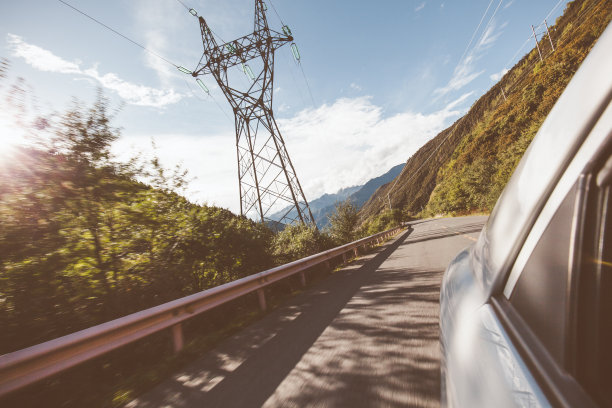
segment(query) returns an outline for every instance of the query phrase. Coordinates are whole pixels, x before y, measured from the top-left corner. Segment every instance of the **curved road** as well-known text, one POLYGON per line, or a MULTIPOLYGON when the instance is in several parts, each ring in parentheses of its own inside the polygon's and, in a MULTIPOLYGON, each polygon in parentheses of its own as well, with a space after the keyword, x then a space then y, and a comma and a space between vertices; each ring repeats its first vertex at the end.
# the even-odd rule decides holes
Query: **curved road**
POLYGON ((444 269, 457 252, 475 241, 487 217, 461 217, 414 222, 409 230, 293 298, 289 302, 229 339, 175 376, 127 405, 131 407, 277 407, 332 406, 336 407, 389 406, 439 407, 439 357, 438 334, 439 288, 444 269))

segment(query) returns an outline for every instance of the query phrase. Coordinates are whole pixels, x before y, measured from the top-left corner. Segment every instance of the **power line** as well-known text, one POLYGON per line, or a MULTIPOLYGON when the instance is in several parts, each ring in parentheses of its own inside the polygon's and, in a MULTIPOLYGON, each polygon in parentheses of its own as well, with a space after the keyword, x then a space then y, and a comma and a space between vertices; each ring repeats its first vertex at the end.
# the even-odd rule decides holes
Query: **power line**
MULTIPOLYGON (((454 135, 459 124, 461 122, 467 117, 467 112, 465 115, 455 122, 452 129, 450 130, 448 134, 443 140, 422 163, 417 170, 413 172, 409 179, 402 183, 402 186, 408 184, 418 173, 421 169, 441 147, 452 135, 454 135)), ((387 194, 390 200, 390 195, 393 189, 399 180, 399 174, 396 181, 393 185, 389 190, 387 194)), ((402 170, 400 174, 407 168, 408 161, 402 170)))
MULTIPOLYGON (((57 0, 60 2, 69 7, 116 34, 162 60, 175 67, 176 68, 180 67, 176 64, 175 64, 167 59, 126 36, 116 30, 84 12, 78 9, 72 5, 63 0, 57 0)), ((210 96, 213 101, 227 118, 231 120, 227 114, 222 108, 211 93, 210 96)), ((194 9, 191 9, 187 6, 181 0, 177 0, 181 5, 185 7, 188 11, 194 9)), ((183 77, 183 79, 190 89, 192 94, 197 96, 187 81, 183 77)))
MULTIPOLYGON (((188 6, 181 0, 175 0, 179 3, 186 9, 189 13, 190 14, 195 17, 198 17, 198 14, 196 10, 195 9, 188 6)), ((221 42, 224 43, 226 42, 215 32, 209 27, 210 31, 212 32, 214 36, 218 37, 221 42)))
MULTIPOLYGON (((202 101, 206 100, 198 95, 199 92, 194 90, 190 83, 184 78, 183 79, 184 81, 192 95, 193 95, 197 98, 202 101)), ((221 106, 210 92, 208 94, 213 101, 228 120, 232 120, 228 115, 227 113, 221 106)))
POLYGON ((297 89, 299 96, 304 107, 308 104, 304 96, 303 87, 298 81, 295 75, 294 70, 295 59, 292 54, 288 54, 282 51, 279 52, 285 56, 284 60, 292 79, 295 89, 297 89))
POLYGON ((177 0, 184 8, 185 6, 185 10, 186 8, 190 13, 191 15, 191 11, 189 10, 193 10, 193 9, 187 6, 183 1, 179 0, 177 0))
MULTIPOLYGON (((516 57, 521 51, 529 42, 533 36, 529 36, 513 56, 504 66, 504 68, 508 68, 507 67, 516 57)), ((552 8, 544 19, 538 26, 538 28, 543 24, 545 20, 549 18, 550 16, 558 7, 564 0, 559 0, 556 5, 552 8)))
POLYGON ((477 27, 473 33, 471 38, 459 61, 459 63, 461 63, 473 41, 489 9, 494 0, 490 0, 490 1, 487 8, 482 16, 480 21, 477 27))
POLYGON ((494 18, 499 8, 503 2, 503 0, 500 0, 500 1, 497 6, 486 25, 485 26, 482 34, 478 42, 481 43, 484 38, 487 32, 487 30, 494 18))
MULTIPOLYGON (((534 59, 533 61, 523 68, 523 74, 516 79, 507 89, 508 93, 512 91, 516 85, 517 85, 526 77, 530 74, 530 70, 538 63, 539 63, 538 59, 534 59)), ((581 21, 573 26, 575 30, 587 21, 583 17, 590 13, 593 8, 600 3, 594 0, 590 5, 581 12, 573 21, 581 21)), ((563 40, 567 41, 567 39, 572 37, 565 37, 565 39, 562 38, 557 44, 557 48, 558 47, 564 44, 563 40)), ((544 56, 544 58, 548 57, 552 52, 550 52, 544 56)), ((534 36, 530 36, 527 41, 529 41, 534 36)))
MULTIPOLYGON (((311 100, 314 108, 315 106, 316 108, 316 103, 314 99, 312 91, 300 60, 296 60, 301 72, 309 94, 311 100)), ((267 0, 270 4, 274 12, 279 20, 283 26, 287 26, 286 25, 283 20, 280 16, 276 8, 272 2, 271 0, 267 0)))
POLYGON ((314 108, 316 108, 316 104, 310 87, 309 83, 303 69, 301 62, 298 61, 298 64, 300 68, 302 74, 309 93, 314 108))
POLYGON ((280 21, 283 26, 285 25, 285 24, 277 11, 271 0, 268 0, 268 1, 272 7, 273 10, 276 15, 280 21))
MULTIPOLYGON (((471 44, 483 21, 490 7, 494 0, 491 0, 481 19, 468 44, 462 56, 459 60, 455 69, 460 65, 471 44)), ((405 165, 401 172, 396 178, 394 184, 390 188, 387 194, 390 202, 390 195, 402 175, 406 169, 408 165, 405 165)), ((504 0, 500 0, 497 6, 486 25, 484 31, 485 32, 503 1, 504 0)), ((448 137, 434 150, 434 154, 447 139, 448 137)), ((424 164, 417 169, 417 173, 424 164)), ((463 118, 459 119, 460 122, 463 118)), ((426 161, 429 160, 430 156, 426 161)), ((480 42, 483 37, 481 37, 480 42)), ((409 181, 413 178, 411 177, 409 181)), ((458 123, 457 121, 455 125, 458 123)))
POLYGON ((63 0, 57 0, 67 6, 102 26, 111 31, 117 35, 123 38, 153 55, 157 57, 171 65, 178 68, 179 66, 153 51, 147 48, 141 44, 133 40, 114 29, 103 23, 95 18, 80 10, 63 0))
MULTIPOLYGON (((401 184, 400 187, 405 185, 414 179, 419 172, 448 139, 455 134, 458 126, 468 114, 467 114, 458 120, 449 131, 448 135, 441 142, 421 164, 406 181, 401 184)), ((519 84, 523 79, 529 75, 532 68, 539 62, 537 58, 523 66, 522 68, 523 73, 513 81, 513 82, 507 89, 507 93, 513 90, 515 86, 519 84)), ((400 173, 395 179, 395 181, 387 192, 387 198, 390 204, 390 196, 393 190, 398 183, 402 175, 407 168, 408 160, 400 173)), ((579 20, 586 15, 599 3, 595 1, 584 10, 577 16, 575 20, 579 20)), ((532 34, 519 49, 512 58, 513 60, 517 55, 531 39, 533 36, 532 34)), ((548 14, 546 18, 550 16, 563 0, 560 0, 548 14)), ((577 28, 587 20, 582 20, 582 21, 573 27, 577 28)), ((542 57, 546 58, 553 52, 550 52, 542 57)), ((383 201, 383 196, 378 198, 383 201)), ((504 100, 506 99, 506 95, 504 93, 504 100)), ((542 24, 544 24, 546 19, 544 19, 542 24)), ((501 5, 502 0, 497 6, 501 5)), ((496 14, 494 13, 491 19, 496 14)), ((498 103, 495 107, 496 107, 500 104, 498 103)))
MULTIPOLYGON (((556 9, 564 0, 559 0, 558 2, 551 10, 544 19, 545 20, 549 18, 550 16, 556 9)), ((540 23, 540 27, 542 24, 543 23, 540 23)))

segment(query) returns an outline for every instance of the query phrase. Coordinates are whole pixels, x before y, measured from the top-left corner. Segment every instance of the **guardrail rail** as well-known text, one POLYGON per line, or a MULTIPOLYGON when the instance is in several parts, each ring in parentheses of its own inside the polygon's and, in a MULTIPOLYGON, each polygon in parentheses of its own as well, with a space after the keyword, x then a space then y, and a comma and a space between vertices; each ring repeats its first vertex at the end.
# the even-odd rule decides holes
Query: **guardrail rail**
POLYGON ((400 231, 404 227, 400 226, 326 251, 209 289, 147 309, 30 347, 0 356, 0 397, 13 391, 24 387, 147 336, 165 329, 171 329, 175 352, 181 351, 183 344, 183 332, 181 323, 190 318, 242 296, 257 291, 260 308, 266 311, 266 302, 264 288, 282 279, 299 273, 302 286, 306 284, 306 271, 316 265, 324 264, 331 269, 329 261, 341 256, 346 263, 349 253, 359 257, 359 249, 379 244, 400 231))

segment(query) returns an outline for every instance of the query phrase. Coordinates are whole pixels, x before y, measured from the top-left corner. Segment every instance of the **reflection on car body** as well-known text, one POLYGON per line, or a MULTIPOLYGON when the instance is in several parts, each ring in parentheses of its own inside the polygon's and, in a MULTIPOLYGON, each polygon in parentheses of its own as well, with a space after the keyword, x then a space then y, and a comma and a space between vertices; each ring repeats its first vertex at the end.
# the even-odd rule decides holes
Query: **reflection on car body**
POLYGON ((442 403, 449 406, 476 407, 612 406, 612 356, 612 205, 612 27, 608 27, 553 108, 519 164, 476 243, 459 254, 445 272, 441 290, 440 329, 442 356, 442 403))

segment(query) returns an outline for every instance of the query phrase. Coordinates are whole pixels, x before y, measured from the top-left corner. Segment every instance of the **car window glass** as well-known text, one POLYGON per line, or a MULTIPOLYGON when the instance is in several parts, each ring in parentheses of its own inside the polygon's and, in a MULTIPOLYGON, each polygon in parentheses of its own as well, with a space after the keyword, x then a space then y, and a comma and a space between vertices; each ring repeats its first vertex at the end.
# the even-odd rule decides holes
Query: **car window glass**
MULTIPOLYGON (((581 272, 577 338, 578 336, 578 345, 576 356, 578 371, 578 380, 601 406, 612 406, 612 353, 611 349, 612 341, 612 211, 611 182, 610 177, 600 177, 606 173, 605 168, 597 177, 597 187, 589 200, 596 203, 588 215, 586 232, 592 235, 592 239, 587 240, 581 272)), ((607 176, 612 173, 608 167, 607 176)))
POLYGON ((564 199, 544 231, 519 276, 509 301, 521 316, 549 353, 560 365, 564 364, 567 330, 567 291, 572 224, 577 188, 575 183, 564 199))
POLYGON ((598 318, 599 328, 599 363, 598 372, 600 397, 605 406, 612 406, 612 294, 612 206, 611 187, 608 186, 606 190, 606 217, 603 231, 602 232, 601 250, 599 262, 600 269, 599 272, 600 281, 598 298, 599 302, 599 314, 598 318))

